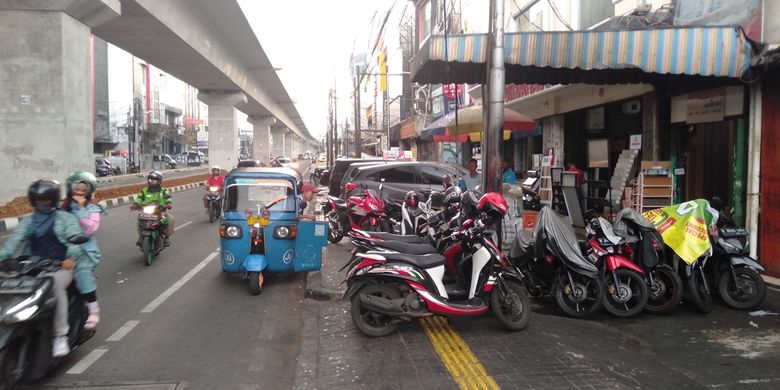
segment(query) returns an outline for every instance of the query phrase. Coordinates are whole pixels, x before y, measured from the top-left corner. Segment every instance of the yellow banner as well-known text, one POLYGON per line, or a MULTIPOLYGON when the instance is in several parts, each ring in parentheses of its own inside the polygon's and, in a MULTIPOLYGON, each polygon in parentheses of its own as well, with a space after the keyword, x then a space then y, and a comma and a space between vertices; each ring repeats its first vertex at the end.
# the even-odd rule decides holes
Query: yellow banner
POLYGON ((653 223, 661 235, 665 244, 674 250, 677 255, 687 263, 692 264, 700 257, 710 252, 711 248, 709 237, 708 227, 712 224, 714 218, 710 210, 708 201, 700 199, 645 212, 643 216, 648 220, 653 223))

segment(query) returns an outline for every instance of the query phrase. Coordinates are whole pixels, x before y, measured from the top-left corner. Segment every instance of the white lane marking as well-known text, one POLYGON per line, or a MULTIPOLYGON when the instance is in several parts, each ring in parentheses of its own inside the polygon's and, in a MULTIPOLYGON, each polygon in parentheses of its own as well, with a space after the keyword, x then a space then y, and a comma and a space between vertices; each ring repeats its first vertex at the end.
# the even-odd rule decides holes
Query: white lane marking
POLYGON ((119 341, 129 333, 133 328, 139 324, 139 321, 135 320, 131 320, 126 322, 123 326, 106 339, 106 341, 119 341))
POLYGON ((193 223, 193 221, 189 221, 185 223, 184 223, 177 227, 175 228, 179 229, 182 229, 187 226, 193 223))
POLYGON ((150 313, 156 309, 161 304, 180 288, 220 253, 218 252, 213 252, 199 264, 180 279, 140 311, 140 313, 150 313))
POLYGON ((65 374, 81 374, 85 371, 101 357, 108 351, 108 348, 97 348, 91 352, 69 370, 65 374))

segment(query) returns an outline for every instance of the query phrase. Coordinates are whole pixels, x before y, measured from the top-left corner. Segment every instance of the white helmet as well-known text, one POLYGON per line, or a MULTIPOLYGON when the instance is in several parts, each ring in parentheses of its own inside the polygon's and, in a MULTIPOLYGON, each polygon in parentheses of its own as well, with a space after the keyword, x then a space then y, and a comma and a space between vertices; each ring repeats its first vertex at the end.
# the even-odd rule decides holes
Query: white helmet
POLYGON ((212 166, 211 170, 214 171, 212 170, 217 170, 221 171, 221 169, 218 165, 214 165, 215 166, 212 166))

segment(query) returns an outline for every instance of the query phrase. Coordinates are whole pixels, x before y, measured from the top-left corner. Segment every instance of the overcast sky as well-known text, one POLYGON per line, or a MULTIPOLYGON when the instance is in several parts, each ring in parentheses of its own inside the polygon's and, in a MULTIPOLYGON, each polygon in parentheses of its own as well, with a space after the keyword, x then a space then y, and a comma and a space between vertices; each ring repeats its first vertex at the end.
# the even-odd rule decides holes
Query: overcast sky
MULTIPOLYGON (((328 89, 336 82, 340 98, 338 113, 340 124, 353 110, 350 98, 349 60, 356 37, 358 48, 367 46, 369 40, 374 38, 369 36, 372 18, 378 9, 382 14, 393 4, 394 0, 306 0, 290 1, 268 0, 238 0, 273 66, 283 68, 278 73, 293 100, 309 131, 313 136, 320 138, 326 132, 328 109, 328 89)), ((406 0, 396 0, 400 5, 404 5, 406 0)))

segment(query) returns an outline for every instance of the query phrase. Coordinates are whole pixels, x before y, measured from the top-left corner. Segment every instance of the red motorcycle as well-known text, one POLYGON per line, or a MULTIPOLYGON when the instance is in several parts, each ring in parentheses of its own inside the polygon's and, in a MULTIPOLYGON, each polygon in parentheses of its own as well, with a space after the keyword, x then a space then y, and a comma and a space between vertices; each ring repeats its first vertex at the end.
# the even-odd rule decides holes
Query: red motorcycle
POLYGON ((584 248, 588 259, 599 268, 605 288, 603 306, 612 315, 625 318, 637 315, 644 309, 648 301, 649 295, 644 270, 622 253, 630 251, 630 247, 612 232, 612 225, 602 217, 591 221, 587 229, 589 237, 587 248, 584 248))
MULTIPOLYGON (((387 217, 384 211, 385 205, 380 195, 365 186, 360 187, 354 183, 347 183, 345 187, 347 196, 346 201, 340 198, 329 196, 323 204, 323 213, 329 224, 328 240, 332 243, 339 243, 352 229, 377 232, 391 232, 387 217)), ((383 187, 380 183, 380 192, 383 187)))

